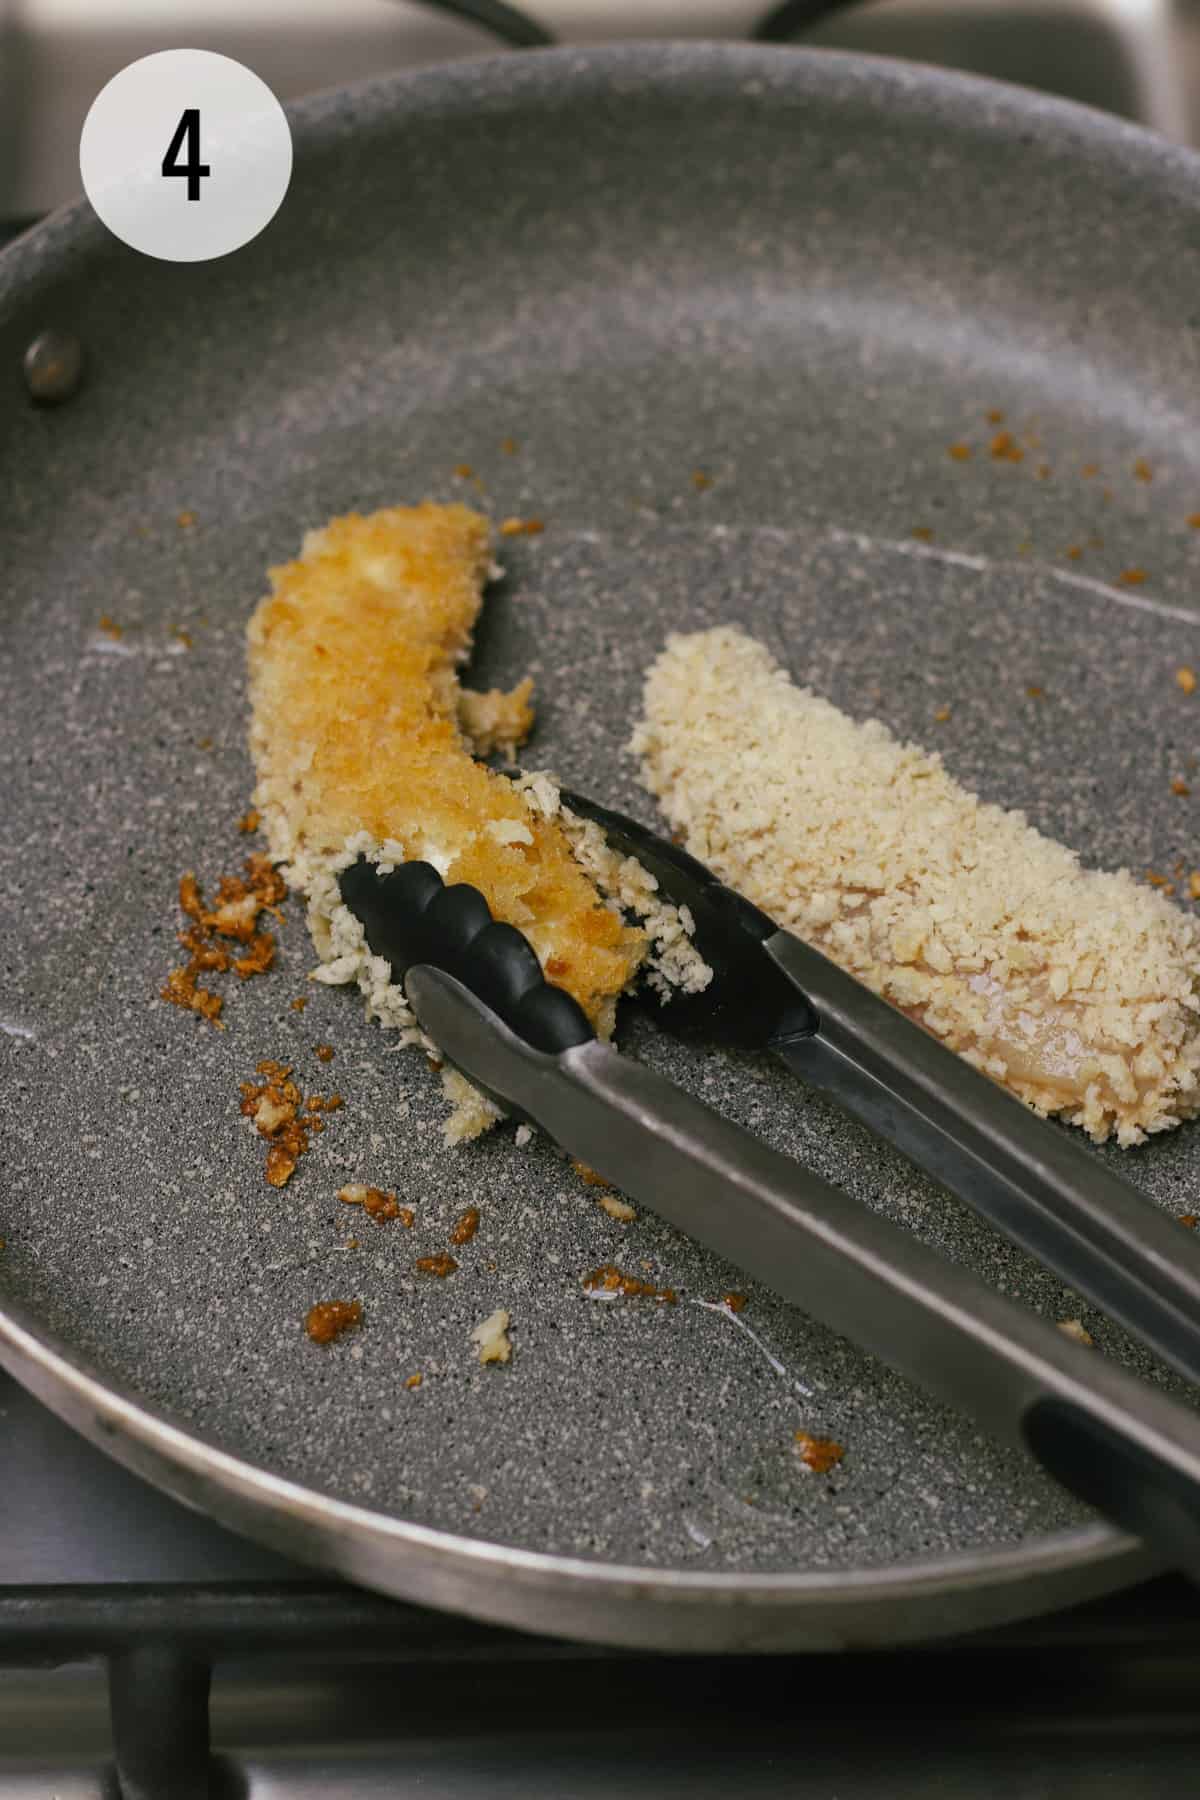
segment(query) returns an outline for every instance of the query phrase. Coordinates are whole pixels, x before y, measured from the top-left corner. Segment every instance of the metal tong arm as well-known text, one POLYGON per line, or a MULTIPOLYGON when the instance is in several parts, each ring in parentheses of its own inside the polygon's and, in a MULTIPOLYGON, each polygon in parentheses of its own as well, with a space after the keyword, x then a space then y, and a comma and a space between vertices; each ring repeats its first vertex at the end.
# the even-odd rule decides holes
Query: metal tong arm
POLYGON ((775 1037, 771 1046, 794 1071, 842 1105, 1130 1330, 1189 1379, 1200 1384, 1200 1242, 1061 1129, 1040 1119, 1013 1096, 794 935, 780 930, 763 945, 768 955, 813 1006, 820 1022, 815 1034, 775 1037))
POLYGON ((1010 1301, 656 1074, 592 1040, 553 1054, 531 1048, 456 979, 427 964, 408 970, 407 993, 423 1027, 462 1072, 622 1188, 825 1324, 848 1336, 1003 1438, 1029 1449, 1060 1482, 1112 1520, 1151 1542, 1171 1563, 1200 1575, 1200 1418, 1010 1301))

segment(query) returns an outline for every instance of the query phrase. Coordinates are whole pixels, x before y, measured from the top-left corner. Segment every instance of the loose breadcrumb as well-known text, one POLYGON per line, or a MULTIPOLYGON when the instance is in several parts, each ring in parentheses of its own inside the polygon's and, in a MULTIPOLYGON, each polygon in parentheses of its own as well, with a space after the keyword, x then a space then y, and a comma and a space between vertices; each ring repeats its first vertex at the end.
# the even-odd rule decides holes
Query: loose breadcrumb
POLYGON ((445 1251, 417 1258, 414 1265, 418 1272, 444 1280, 457 1270, 459 1266, 456 1260, 445 1251))
POLYGON ((480 1364, 509 1363, 512 1353, 512 1343, 508 1334, 511 1321, 510 1313, 503 1308, 498 1308, 471 1330, 470 1339, 477 1347, 480 1364))
POLYGON ((269 1142, 264 1174, 269 1185, 283 1187, 294 1173, 300 1158, 309 1150, 311 1137, 325 1130, 321 1112, 336 1110, 341 1104, 340 1097, 334 1096, 327 1100, 315 1093, 305 1099, 292 1077, 292 1067, 270 1059, 263 1059, 256 1064, 256 1073, 263 1078, 260 1082, 243 1081, 240 1085, 240 1114, 252 1119, 259 1134, 269 1142))
POLYGON ((449 1234, 449 1242, 456 1248, 468 1244, 475 1236, 478 1230, 480 1221, 480 1209, 475 1206, 469 1206, 459 1216, 454 1223, 449 1234))
POLYGON ((1085 871, 1072 851, 1041 836, 1020 814, 982 803, 952 779, 938 756, 896 740, 879 721, 855 722, 818 696, 796 687, 760 644, 732 628, 672 637, 647 676, 644 720, 634 739, 645 781, 693 853, 784 926, 806 939, 1044 1114, 1059 1113, 1094 1137, 1131 1145, 1200 1111, 1200 922, 1136 882, 1129 872, 1085 871))
POLYGON ((337 1300, 314 1304, 306 1314, 305 1329, 310 1339, 315 1343, 323 1345, 329 1344, 346 1331, 356 1327, 360 1324, 363 1312, 363 1305, 359 1300, 347 1301, 337 1300))
POLYGON ((415 1212, 412 1207, 399 1203, 396 1193, 358 1183, 346 1185, 338 1191, 337 1198, 344 1204, 362 1207, 367 1216, 381 1224, 398 1218, 406 1228, 412 1229, 415 1219, 415 1212))
POLYGON ((543 520, 537 518, 508 517, 499 524, 499 534, 505 538, 520 535, 540 535, 545 529, 543 520))
POLYGON ((1083 1325, 1081 1320, 1077 1318, 1068 1318, 1058 1322, 1058 1329, 1066 1336, 1087 1347, 1094 1347, 1095 1340, 1083 1325))
POLYGON ((609 1192, 604 1192, 597 1196, 598 1205, 611 1217, 620 1222, 626 1223, 634 1221, 637 1216, 634 1207, 624 1200, 609 1192))
POLYGON ((159 995, 163 1000, 199 1014, 222 1028, 223 998, 198 984, 198 975, 234 971, 242 981, 269 971, 275 961, 276 941, 271 932, 257 930, 259 915, 266 909, 278 917, 278 903, 287 895, 283 880, 264 855, 251 855, 244 864, 244 877, 221 877, 215 908, 208 907, 194 873, 186 872, 179 881, 179 906, 193 923, 177 935, 178 942, 190 953, 185 967, 170 971, 159 995), (216 939, 229 939, 244 945, 241 954, 235 955, 216 939))
MULTIPOLYGON (((623 920, 590 880, 560 819, 552 781, 549 804, 473 759, 472 727, 482 730, 485 744, 530 716, 526 683, 508 697, 486 696, 463 704, 456 670, 467 657, 492 557, 487 520, 464 506, 425 505, 340 518, 306 536, 301 559, 271 571, 273 592, 257 609, 249 625, 253 749, 259 776, 255 796, 272 854, 307 898, 309 926, 321 961, 313 977, 329 984, 357 981, 372 1014, 417 1043, 415 1020, 385 961, 368 953, 360 923, 341 901, 336 876, 361 854, 385 868, 410 858, 428 859, 447 879, 471 883, 483 892, 495 916, 521 928, 544 963, 559 958, 555 980, 580 1002, 600 1036, 611 1036, 617 997, 631 982, 646 949, 646 935, 623 920)), ((477 1134, 498 1117, 496 1106, 448 1069, 442 1078, 455 1110, 445 1129, 450 1141, 477 1134)))
POLYGON ((993 459, 1018 463, 1024 459, 1025 451, 1018 443, 1010 431, 1002 430, 994 435, 989 444, 990 453, 993 459))
POLYGON ((422 1372, 417 1371, 407 1377, 404 1383, 405 1388, 409 1390, 414 1390, 422 1386, 423 1378, 422 1372))
POLYGON ((1177 669, 1175 677, 1177 684, 1184 693, 1189 695, 1194 692, 1197 684, 1197 678, 1194 670, 1189 666, 1184 665, 1177 669))
POLYGON ((600 1188, 607 1188, 610 1184, 595 1170, 578 1158, 571 1160, 571 1169, 585 1185, 600 1188))
POLYGON ((660 1287, 624 1272, 613 1264, 603 1264, 583 1278, 582 1286, 590 1293, 609 1296, 646 1297, 670 1305, 676 1304, 678 1296, 674 1288, 660 1287))
POLYGON ((844 1447, 833 1440, 816 1437, 799 1429, 794 1435, 799 1459, 816 1474, 827 1474, 843 1460, 845 1453, 844 1447))

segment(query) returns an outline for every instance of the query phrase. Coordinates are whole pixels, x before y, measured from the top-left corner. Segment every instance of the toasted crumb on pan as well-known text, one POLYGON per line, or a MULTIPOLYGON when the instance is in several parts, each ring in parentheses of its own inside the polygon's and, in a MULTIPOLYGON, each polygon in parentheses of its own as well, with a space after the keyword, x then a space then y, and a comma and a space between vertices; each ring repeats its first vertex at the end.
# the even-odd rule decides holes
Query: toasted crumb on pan
POLYGON ((415 1212, 412 1207, 401 1204, 394 1192, 362 1184, 348 1184, 338 1191, 337 1198, 344 1204, 362 1207, 367 1216, 381 1224, 397 1219, 407 1228, 411 1229, 415 1221, 415 1212))
POLYGON ((1084 870, 1075 853, 1034 831, 1021 814, 983 803, 953 780, 937 755, 898 741, 879 721, 856 722, 791 680, 760 644, 732 628, 673 636, 647 676, 644 720, 635 737, 645 781, 693 853, 778 921, 814 945, 1044 1114, 1060 1114, 1101 1142, 1113 1133, 1124 1146, 1200 1111, 1200 923, 1130 875, 1084 870))
POLYGON ((363 1304, 359 1300, 347 1301, 336 1300, 314 1304, 308 1311, 305 1321, 305 1329, 310 1339, 315 1343, 323 1345, 330 1343, 345 1332, 359 1325, 363 1312, 363 1304))
POLYGON ((794 1435, 799 1459, 816 1474, 827 1474, 841 1462, 845 1454, 844 1446, 833 1440, 816 1437, 799 1429, 794 1435))
POLYGON ((441 1279, 445 1279, 455 1272, 459 1266, 455 1258, 445 1252, 438 1253, 416 1258, 414 1266, 419 1273, 441 1279))
POLYGON ((1087 1347, 1094 1347, 1095 1340, 1083 1325, 1081 1320, 1077 1318, 1069 1318, 1057 1322, 1059 1330, 1066 1336, 1087 1347))
POLYGON ((512 1344, 508 1334, 511 1321, 509 1312, 502 1308, 498 1308, 471 1330, 470 1339, 477 1347, 478 1359, 481 1364, 506 1363, 511 1360, 512 1344))

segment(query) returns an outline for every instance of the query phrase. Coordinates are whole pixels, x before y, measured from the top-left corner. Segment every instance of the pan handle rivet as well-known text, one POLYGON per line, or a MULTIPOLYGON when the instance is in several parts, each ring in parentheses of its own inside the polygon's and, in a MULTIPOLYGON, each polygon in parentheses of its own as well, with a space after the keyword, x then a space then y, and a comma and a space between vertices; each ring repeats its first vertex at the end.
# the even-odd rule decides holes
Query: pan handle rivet
POLYGON ((45 404, 58 404, 72 398, 80 387, 84 364, 84 352, 80 340, 72 334, 49 328, 39 334, 26 349, 23 360, 23 370, 27 388, 33 400, 45 404))

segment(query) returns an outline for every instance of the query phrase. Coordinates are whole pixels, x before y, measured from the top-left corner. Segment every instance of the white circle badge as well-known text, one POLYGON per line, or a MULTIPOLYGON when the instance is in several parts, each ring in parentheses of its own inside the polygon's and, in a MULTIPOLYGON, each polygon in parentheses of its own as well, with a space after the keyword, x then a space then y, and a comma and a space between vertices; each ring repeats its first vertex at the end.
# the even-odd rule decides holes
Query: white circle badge
POLYGON ((232 58, 204 50, 169 50, 146 56, 128 65, 105 85, 89 109, 80 140, 80 168, 86 196, 107 228, 137 251, 160 259, 179 262, 202 261, 226 255, 254 238, 272 218, 286 194, 292 170, 292 142, 286 115, 272 92, 256 74, 232 58))

